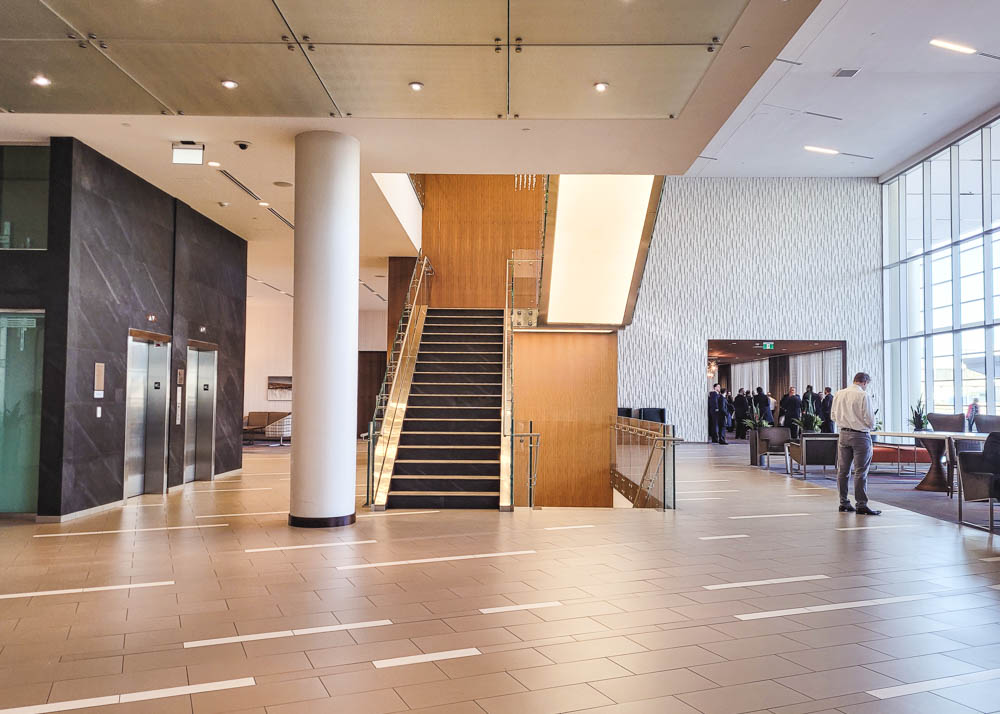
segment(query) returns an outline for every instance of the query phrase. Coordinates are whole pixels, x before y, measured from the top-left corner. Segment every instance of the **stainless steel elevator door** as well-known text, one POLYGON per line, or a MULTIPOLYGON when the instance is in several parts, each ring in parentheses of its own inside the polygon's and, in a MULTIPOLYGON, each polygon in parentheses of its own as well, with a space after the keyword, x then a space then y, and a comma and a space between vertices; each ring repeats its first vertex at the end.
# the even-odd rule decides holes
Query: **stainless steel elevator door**
POLYGON ((217 351, 206 350, 196 352, 198 364, 196 389, 195 460, 195 480, 212 480, 214 476, 215 428, 217 381, 217 351))
POLYGON ((144 482, 143 493, 156 494, 166 493, 167 447, 168 406, 169 402, 170 343, 154 342, 148 346, 148 368, 146 390, 146 407, 145 411, 146 425, 144 482))
POLYGON ((185 397, 184 402, 185 415, 184 420, 184 467, 183 482, 187 483, 195 480, 196 447, 196 426, 198 383, 198 352, 188 347, 187 354, 184 390, 185 397))
POLYGON ((146 394, 148 378, 149 344, 135 340, 130 336, 128 340, 126 395, 124 494, 126 498, 144 493, 146 423, 146 394))

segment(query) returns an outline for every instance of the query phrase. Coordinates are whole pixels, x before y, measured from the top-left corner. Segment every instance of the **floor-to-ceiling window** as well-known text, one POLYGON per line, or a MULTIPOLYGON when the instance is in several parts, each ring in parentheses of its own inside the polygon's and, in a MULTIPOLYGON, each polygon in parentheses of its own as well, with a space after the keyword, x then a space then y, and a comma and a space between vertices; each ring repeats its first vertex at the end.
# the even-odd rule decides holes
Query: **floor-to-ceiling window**
POLYGON ((983 412, 1000 413, 1000 120, 920 162, 883 185, 883 279, 886 428, 906 428, 912 407, 921 399, 928 411, 951 413, 964 412, 975 399, 983 412))

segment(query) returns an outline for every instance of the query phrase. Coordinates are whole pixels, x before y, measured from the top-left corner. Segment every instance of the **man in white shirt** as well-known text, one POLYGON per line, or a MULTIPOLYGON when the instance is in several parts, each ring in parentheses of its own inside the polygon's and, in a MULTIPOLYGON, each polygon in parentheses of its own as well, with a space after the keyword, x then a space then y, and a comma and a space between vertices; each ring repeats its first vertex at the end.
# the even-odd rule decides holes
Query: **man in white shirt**
POLYGON ((867 483, 868 471, 872 460, 873 450, 870 434, 876 423, 870 395, 867 390, 871 380, 868 374, 860 372, 855 375, 852 385, 840 390, 835 394, 831 411, 832 420, 840 429, 838 445, 838 482, 841 512, 856 512, 865 515, 879 515, 881 511, 868 508, 867 483), (851 505, 848 495, 848 474, 853 464, 856 508, 851 505))

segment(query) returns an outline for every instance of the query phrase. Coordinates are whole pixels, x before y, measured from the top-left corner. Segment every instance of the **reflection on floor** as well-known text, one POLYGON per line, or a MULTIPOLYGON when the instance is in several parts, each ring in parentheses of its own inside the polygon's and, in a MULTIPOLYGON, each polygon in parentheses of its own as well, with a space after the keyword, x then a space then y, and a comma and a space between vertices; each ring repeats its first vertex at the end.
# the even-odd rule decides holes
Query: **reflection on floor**
POLYGON ((989 535, 895 508, 876 519, 838 513, 832 491, 747 467, 742 449, 691 445, 678 452, 678 491, 699 491, 676 512, 596 509, 363 513, 351 528, 295 531, 286 526, 288 453, 247 454, 245 473, 238 479, 188 486, 161 500, 145 497, 123 509, 60 525, 3 521, 0 531, 0 710, 39 713, 87 707, 109 712, 429 712, 494 714, 573 711, 737 714, 748 712, 853 714, 993 712, 1000 709, 1000 552, 989 535))

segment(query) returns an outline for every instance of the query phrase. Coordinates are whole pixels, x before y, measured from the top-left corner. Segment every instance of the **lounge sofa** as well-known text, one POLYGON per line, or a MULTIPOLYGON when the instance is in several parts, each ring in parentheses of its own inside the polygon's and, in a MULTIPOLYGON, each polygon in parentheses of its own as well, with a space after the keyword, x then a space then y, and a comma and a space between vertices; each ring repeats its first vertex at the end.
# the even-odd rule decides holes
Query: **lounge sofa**
MULTIPOLYGON (((278 422, 290 416, 290 412, 251 412, 244 418, 243 435, 243 439, 244 443, 252 444, 259 438, 279 438, 279 436, 271 436, 276 432, 273 428, 270 435, 267 430, 278 422)), ((285 436, 290 437, 290 418, 288 421, 288 432, 285 436)))

